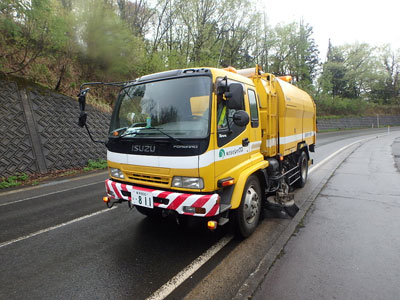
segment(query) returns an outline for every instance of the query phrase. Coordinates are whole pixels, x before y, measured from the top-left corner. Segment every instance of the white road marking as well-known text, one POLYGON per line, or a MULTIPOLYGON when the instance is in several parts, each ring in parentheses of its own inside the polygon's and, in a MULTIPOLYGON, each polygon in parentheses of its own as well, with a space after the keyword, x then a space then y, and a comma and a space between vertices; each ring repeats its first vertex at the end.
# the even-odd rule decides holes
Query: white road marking
MULTIPOLYGON (((149 297, 145 300, 160 300, 166 298, 171 293, 181 284, 198 270, 202 266, 233 239, 232 235, 224 237, 205 252, 194 260, 191 264, 187 266, 156 291, 149 297)), ((64 223, 41 230, 0 244, 0 248, 4 247, 29 238, 72 224, 117 208, 118 207, 112 207, 114 208, 101 210, 64 223)), ((324 159, 308 171, 309 175, 332 158, 341 152, 355 144, 371 139, 376 137, 368 137, 370 138, 361 139, 339 149, 324 159)), ((0 206, 3 206, 36 198, 50 195, 83 187, 96 184, 101 182, 97 182, 81 186, 46 194, 14 201, 9 203, 1 204, 0 206)))
POLYGON ((233 235, 229 235, 224 237, 211 247, 205 252, 194 260, 191 264, 187 266, 181 271, 172 278, 165 284, 162 286, 149 297, 145 300, 160 300, 165 298, 172 292, 181 284, 188 278, 192 275, 203 265, 210 259, 219 251, 233 239, 233 235))
POLYGON ((345 150, 353 145, 361 142, 366 141, 370 139, 376 138, 375 136, 373 137, 365 138, 354 142, 341 148, 330 155, 317 164, 308 171, 308 174, 310 174, 318 168, 323 165, 335 156, 339 154, 341 152, 345 150))
POLYGON ((113 208, 109 208, 89 214, 67 222, 63 223, 44 229, 38 231, 18 238, 8 241, 4 242, 0 244, 0 248, 13 244, 18 242, 38 235, 44 233, 63 227, 80 221, 89 218, 112 210, 118 207, 111 207, 113 208))
POLYGON ((70 188, 68 189, 60 190, 53 192, 36 196, 26 198, 6 203, 0 204, 0 207, 25 201, 34 199, 51 195, 77 189, 105 182, 104 180, 102 181, 100 181, 83 185, 75 187, 70 188))

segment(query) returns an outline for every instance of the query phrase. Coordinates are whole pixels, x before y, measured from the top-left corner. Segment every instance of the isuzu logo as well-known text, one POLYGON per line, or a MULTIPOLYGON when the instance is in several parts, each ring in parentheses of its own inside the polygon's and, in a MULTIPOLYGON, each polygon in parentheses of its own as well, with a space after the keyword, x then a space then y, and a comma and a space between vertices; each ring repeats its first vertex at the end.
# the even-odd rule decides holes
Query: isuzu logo
POLYGON ((151 153, 155 152, 156 148, 154 145, 132 145, 132 151, 134 152, 151 153))

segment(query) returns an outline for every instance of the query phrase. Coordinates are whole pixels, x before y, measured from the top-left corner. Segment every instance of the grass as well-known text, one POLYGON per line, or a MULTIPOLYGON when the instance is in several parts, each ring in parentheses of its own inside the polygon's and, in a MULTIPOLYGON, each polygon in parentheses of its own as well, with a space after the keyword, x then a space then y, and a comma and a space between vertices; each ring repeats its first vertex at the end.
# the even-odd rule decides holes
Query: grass
POLYGON ((76 175, 78 174, 95 170, 99 170, 107 168, 107 161, 103 159, 99 159, 95 160, 89 159, 86 167, 80 168, 76 168, 64 170, 57 171, 53 171, 45 174, 34 174, 28 175, 24 173, 13 175, 8 177, 4 177, 0 178, 0 190, 3 189, 20 186, 21 185, 37 185, 41 182, 50 179, 69 176, 76 175))
POLYGON ((27 174, 23 173, 21 174, 19 174, 7 177, 1 179, 0 184, 0 189, 1 189, 18 186, 23 184, 23 183, 29 179, 29 177, 27 174))
POLYGON ((103 159, 95 160, 88 159, 88 165, 82 169, 85 171, 90 171, 100 169, 105 169, 107 166, 107 161, 103 159))

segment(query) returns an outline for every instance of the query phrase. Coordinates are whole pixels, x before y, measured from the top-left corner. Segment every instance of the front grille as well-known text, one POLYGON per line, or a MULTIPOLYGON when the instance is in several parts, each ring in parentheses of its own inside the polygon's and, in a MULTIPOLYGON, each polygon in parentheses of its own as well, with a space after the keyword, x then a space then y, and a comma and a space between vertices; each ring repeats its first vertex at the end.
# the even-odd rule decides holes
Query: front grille
POLYGON ((160 176, 147 175, 145 174, 135 173, 127 172, 127 176, 129 179, 136 180, 144 182, 158 183, 163 184, 169 185, 169 179, 168 177, 160 176))

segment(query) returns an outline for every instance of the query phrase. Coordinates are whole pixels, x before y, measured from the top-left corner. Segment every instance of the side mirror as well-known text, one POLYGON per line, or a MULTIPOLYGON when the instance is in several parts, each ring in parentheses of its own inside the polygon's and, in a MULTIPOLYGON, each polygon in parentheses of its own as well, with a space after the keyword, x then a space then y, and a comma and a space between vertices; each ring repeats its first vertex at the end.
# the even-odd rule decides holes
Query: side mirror
POLYGON ((222 95, 227 92, 228 88, 224 80, 221 80, 218 85, 217 88, 216 94, 218 95, 222 95))
POLYGON ((82 111, 81 111, 80 115, 78 119, 78 124, 80 127, 84 127, 86 125, 87 113, 82 111))
POLYGON ((233 120, 234 124, 241 127, 245 127, 249 122, 250 120, 249 116, 247 112, 243 110, 239 110, 235 112, 233 116, 233 120))
POLYGON ((88 88, 81 90, 79 94, 78 95, 78 99, 80 111, 80 115, 78 120, 78 124, 80 127, 84 127, 86 124, 87 114, 85 111, 86 99, 86 95, 90 89, 88 88))
POLYGON ((244 99, 243 88, 242 84, 238 83, 233 83, 229 85, 229 92, 225 92, 225 96, 228 100, 227 105, 229 109, 242 110, 244 109, 244 99))

